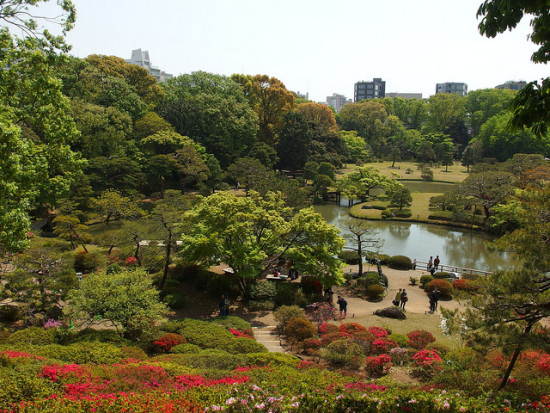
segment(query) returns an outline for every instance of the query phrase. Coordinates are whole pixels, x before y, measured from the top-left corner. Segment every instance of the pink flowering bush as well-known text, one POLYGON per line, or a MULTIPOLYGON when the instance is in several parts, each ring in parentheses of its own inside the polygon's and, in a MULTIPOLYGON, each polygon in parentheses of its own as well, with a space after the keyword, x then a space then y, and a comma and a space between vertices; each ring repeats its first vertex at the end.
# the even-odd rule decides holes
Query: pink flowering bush
POLYGON ((250 336, 244 332, 231 328, 229 328, 230 331, 232 335, 238 338, 241 337, 250 338, 250 336))
POLYGON ((55 328, 62 326, 62 322, 54 319, 48 319, 44 325, 43 327, 46 329, 55 328))
POLYGON ((307 318, 313 322, 316 322, 321 324, 331 320, 335 319, 335 309, 326 302, 317 302, 308 306, 307 318))
POLYGON ((377 338, 384 338, 388 337, 388 331, 385 329, 381 327, 378 327, 373 326, 369 327, 368 331, 377 338))
POLYGON ((365 368, 369 376, 374 377, 379 377, 383 375, 388 374, 390 369, 392 365, 392 360, 390 356, 386 354, 382 354, 378 356, 367 357, 366 359, 365 368))
POLYGON ((419 350, 423 349, 430 343, 435 341, 435 339, 431 333, 427 331, 421 330, 415 330, 407 334, 408 340, 408 344, 409 346, 419 350))
POLYGON ((398 347, 398 345, 396 341, 391 339, 377 339, 373 341, 372 346, 372 352, 375 354, 380 354, 387 353, 393 348, 398 347))
POLYGON ((441 357, 435 351, 431 350, 421 350, 412 357, 413 367, 414 365, 413 373, 415 376, 425 380, 431 378, 435 373, 441 369, 441 365, 442 361, 441 357))

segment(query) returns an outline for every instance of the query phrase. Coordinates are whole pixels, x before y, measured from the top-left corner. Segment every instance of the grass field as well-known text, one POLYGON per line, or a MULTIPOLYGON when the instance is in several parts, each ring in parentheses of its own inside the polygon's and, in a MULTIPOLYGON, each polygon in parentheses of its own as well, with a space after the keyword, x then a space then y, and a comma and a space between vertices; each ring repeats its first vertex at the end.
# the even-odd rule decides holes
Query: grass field
MULTIPOLYGON (((410 209, 412 214, 410 220, 428 221, 428 217, 430 213, 429 206, 430 197, 441 195, 438 193, 421 193, 415 192, 411 194, 413 200, 410 209)), ((350 214, 355 217, 369 219, 381 219, 382 210, 372 209, 362 209, 362 206, 376 203, 377 205, 381 201, 374 201, 372 202, 368 202, 355 205, 350 209, 350 214)), ((389 202, 387 202, 388 206, 389 202)))
MULTIPOLYGON (((394 168, 391 167, 392 163, 391 161, 367 163, 362 166, 371 166, 380 170, 380 172, 387 176, 392 177, 396 174, 399 175, 397 179, 410 180, 422 180, 420 171, 418 168, 418 164, 411 162, 396 162, 394 168), (409 167, 412 171, 412 173, 408 174, 406 172, 409 167)), ((434 181, 449 182, 456 183, 461 182, 468 176, 466 168, 457 161, 455 161, 453 165, 448 167, 448 172, 445 172, 445 167, 436 167, 432 168, 434 175, 434 181)), ((343 175, 355 171, 357 165, 351 164, 347 164, 339 171, 338 175, 343 175)))

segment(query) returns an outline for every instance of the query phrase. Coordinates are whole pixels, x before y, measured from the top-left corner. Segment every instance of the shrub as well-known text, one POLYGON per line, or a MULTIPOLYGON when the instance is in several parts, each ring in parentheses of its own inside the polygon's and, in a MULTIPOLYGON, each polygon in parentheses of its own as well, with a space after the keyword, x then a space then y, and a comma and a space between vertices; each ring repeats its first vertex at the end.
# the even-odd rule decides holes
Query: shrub
POLYGON ((196 345, 188 343, 184 343, 186 344, 180 344, 175 346, 171 348, 170 353, 177 354, 196 354, 201 352, 202 351, 200 347, 196 345))
POLYGON ((277 291, 274 300, 276 307, 297 305, 298 306, 304 306, 308 303, 301 289, 299 284, 293 283, 276 283, 276 289, 277 291))
POLYGON ((227 277, 226 275, 222 275, 216 274, 209 272, 210 274, 208 277, 205 288, 207 293, 212 297, 219 297, 223 294, 228 295, 237 295, 239 292, 236 283, 232 277, 227 277))
POLYGON ((253 339, 244 337, 236 338, 230 342, 227 348, 227 351, 233 354, 237 354, 258 353, 268 352, 267 348, 264 345, 257 342, 253 339))
POLYGON ((385 254, 378 254, 378 258, 380 261, 381 265, 388 265, 388 264, 390 257, 389 255, 385 254))
POLYGON ((21 344, 42 345, 46 345, 55 343, 55 333, 53 329, 46 330, 41 328, 35 327, 31 327, 16 331, 9 336, 6 341, 7 344, 21 344))
POLYGON ((124 359, 144 360, 148 359, 148 357, 146 353, 140 348, 135 346, 124 346, 120 348, 123 360, 124 359))
POLYGON ((419 350, 423 349, 430 343, 435 341, 435 339, 431 333, 427 331, 423 330, 415 330, 407 334, 408 340, 408 344, 409 346, 419 350))
POLYGON ((180 354, 177 356, 183 358, 184 365, 197 369, 225 370, 230 371, 235 369, 240 366, 245 365, 245 361, 246 359, 244 355, 231 354, 227 352, 218 350, 204 350, 197 354, 180 354))
POLYGON ((369 376, 379 377, 383 375, 388 374, 392 364, 391 362, 392 360, 390 356, 386 354, 382 354, 378 356, 367 357, 365 364, 365 367, 369 376))
POLYGON ((170 309, 174 310, 178 310, 184 308, 186 305, 186 300, 184 296, 180 293, 170 293, 166 295, 165 295, 163 299, 162 300, 170 309))
POLYGON ((452 296, 453 287, 452 286, 448 281, 444 280, 437 280, 437 279, 428 283, 426 287, 426 292, 430 292, 437 288, 440 292, 440 297, 443 298, 451 298, 452 296))
POLYGON ((410 258, 406 256, 401 255, 397 255, 395 256, 391 256, 388 261, 387 265, 391 268, 401 270, 407 270, 412 268, 412 262, 410 258))
POLYGON ((392 210, 392 212, 391 212, 394 217, 403 218, 409 218, 412 216, 412 212, 411 211, 407 209, 402 209, 404 210, 392 210))
POLYGON ((357 265, 360 263, 361 257, 358 256, 357 251, 342 251, 338 254, 338 258, 339 258, 349 265, 357 265))
POLYGON ((318 302, 312 304, 306 308, 306 315, 309 320, 319 323, 322 323, 336 318, 335 317, 336 312, 335 308, 326 302, 318 302))
POLYGON ((2 305, 0 308, 0 320, 4 321, 9 323, 17 321, 21 318, 21 312, 19 308, 15 306, 9 305, 2 305))
POLYGON ((426 347, 427 350, 431 350, 436 351, 439 355, 443 357, 448 353, 450 352, 450 348, 447 346, 443 344, 436 341, 434 342, 430 342, 426 347))
POLYGON ((92 272, 98 268, 105 264, 105 259, 103 255, 97 251, 85 252, 87 251, 79 251, 74 254, 74 267, 75 271, 79 272, 88 273, 92 272))
POLYGON ((321 281, 317 278, 309 276, 302 276, 300 284, 302 289, 305 294, 309 294, 316 295, 322 294, 323 288, 321 281))
POLYGON ((441 367, 442 358, 433 350, 422 350, 415 354, 412 358, 414 368, 413 373, 415 376, 425 380, 430 379, 441 367))
POLYGON ((344 323, 339 327, 339 331, 351 334, 354 334, 360 332, 367 331, 366 327, 356 323, 344 323))
POLYGON ((185 338, 179 334, 171 333, 167 333, 159 339, 154 342, 155 350, 161 352, 168 352, 174 347, 180 344, 185 344, 186 342, 185 338))
POLYGON ((238 330, 242 332, 249 337, 254 337, 253 331, 250 324, 245 320, 237 316, 227 316, 222 318, 216 318, 210 321, 214 324, 218 325, 223 326, 228 329, 233 329, 238 330))
POLYGON ((408 337, 404 335, 400 334, 392 334, 388 336, 388 338, 393 340, 396 341, 400 348, 401 347, 407 347, 408 343, 408 337))
POLYGON ((380 284, 379 276, 377 272, 367 272, 366 274, 358 279, 357 280, 357 285, 362 287, 366 289, 368 286, 380 284))
POLYGON ((116 331, 112 330, 96 330, 91 328, 87 328, 79 332, 74 339, 75 342, 85 342, 98 341, 104 343, 109 343, 118 346, 126 346, 134 344, 131 341, 121 337, 116 331))
POLYGON ((318 329, 321 334, 329 334, 336 333, 339 331, 340 331, 338 326, 325 322, 321 324, 320 324, 318 329))
POLYGON ((392 348, 389 353, 390 356, 392 360, 395 364, 399 364, 401 365, 409 361, 409 357, 407 349, 401 346, 393 348, 392 348))
POLYGON ((120 266, 121 265, 119 265, 115 263, 111 263, 113 264, 109 264, 106 269, 106 274, 109 274, 118 273, 122 270, 120 266))
POLYGON ((433 170, 430 168, 425 166, 421 168, 421 178, 425 180, 429 181, 433 180, 433 170))
POLYGON ((306 339, 314 336, 316 330, 312 323, 307 319, 302 317, 298 318, 295 317, 291 319, 285 324, 284 328, 285 334, 291 341, 296 342, 300 342, 306 339))
POLYGON ((329 344, 324 352, 322 353, 324 358, 330 363, 334 365, 346 365, 352 367, 359 367, 362 361, 360 358, 362 351, 358 345, 347 340, 338 340, 329 344))
POLYGON ((442 271, 434 273, 433 277, 436 279, 445 279, 450 278, 450 273, 442 271))
POLYGON ((304 350, 318 350, 322 345, 322 343, 320 339, 311 337, 313 338, 308 338, 303 341, 302 343, 304 350))
POLYGON ((249 290, 248 294, 251 301, 271 301, 275 298, 276 292, 276 287, 274 282, 266 281, 258 282, 252 285, 249 290))
POLYGON ((296 305, 290 306, 282 306, 277 309, 274 313, 274 317, 275 321, 279 323, 279 326, 283 328, 290 319, 295 318, 303 318, 305 315, 304 311, 296 305))
POLYGON ((398 346, 397 342, 391 339, 387 338, 383 338, 381 339, 377 339, 373 341, 372 346, 372 351, 376 354, 380 354, 387 353, 393 348, 398 347, 398 346))
POLYGON ((256 353, 252 354, 247 354, 243 355, 245 362, 243 365, 260 366, 284 366, 295 367, 299 359, 296 357, 291 355, 280 353, 256 353))
POLYGON ((44 357, 56 359, 66 362, 78 364, 94 363, 97 364, 111 364, 118 363, 123 359, 121 349, 111 344, 96 341, 92 342, 73 343, 67 346, 53 344, 37 347, 34 350, 36 354, 44 357))
POLYGON ((6 368, 0 369, 0 383, 3 383, 0 387, 0 411, 9 411, 20 410, 15 406, 25 401, 39 399, 48 399, 52 394, 57 393, 57 389, 51 381, 40 378, 36 373, 20 369, 6 368))
POLYGON ((372 326, 368 328, 369 333, 373 335, 376 338, 384 338, 388 337, 388 330, 382 327, 381 327, 372 326))
POLYGON ((167 322, 164 327, 166 330, 166 325, 177 328, 176 332, 182 335, 186 339, 188 343, 195 344, 204 349, 225 349, 230 341, 234 338, 230 331, 223 327, 209 322, 191 319, 184 319, 179 321, 174 325, 170 325, 167 322))
POLYGON ((369 285, 366 290, 366 293, 369 299, 376 300, 380 299, 384 296, 385 292, 385 288, 382 285, 378 284, 376 285, 369 285))
POLYGON ((434 280, 434 277, 428 274, 425 274, 420 277, 420 281, 421 287, 426 288, 426 285, 430 282, 434 280))
POLYGON ((467 279, 460 279, 453 281, 452 285, 454 289, 461 291, 472 292, 477 292, 479 288, 477 285, 475 285, 474 281, 467 279))

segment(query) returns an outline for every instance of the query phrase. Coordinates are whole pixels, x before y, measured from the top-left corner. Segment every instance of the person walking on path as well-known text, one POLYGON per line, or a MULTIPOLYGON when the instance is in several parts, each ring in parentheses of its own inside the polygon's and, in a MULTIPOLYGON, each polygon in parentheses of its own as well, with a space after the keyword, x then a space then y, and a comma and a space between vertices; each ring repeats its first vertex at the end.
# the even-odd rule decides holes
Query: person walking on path
POLYGON ((401 293, 400 302, 400 307, 404 312, 405 310, 405 306, 408 300, 408 297, 405 289, 403 289, 401 293))
POLYGON ((439 256, 437 255, 433 263, 435 268, 435 271, 438 271, 438 269, 440 262, 439 256))
POLYGON ((434 313, 435 311, 435 296, 434 292, 436 291, 433 291, 428 294, 429 299, 429 311, 430 313, 434 313))
POLYGON ((221 295, 221 299, 220 297, 218 308, 219 306, 219 316, 227 316, 229 313, 229 306, 230 304, 229 299, 225 298, 225 296, 223 295, 221 295))
POLYGON ((401 301, 402 289, 400 288, 398 292, 397 292, 395 297, 393 303, 395 306, 400 306, 401 301))
POLYGON ((430 256, 430 258, 427 264, 427 271, 430 271, 431 266, 432 268, 433 262, 433 256, 430 256))
POLYGON ((416 270, 416 267, 417 263, 416 258, 414 258, 412 264, 412 269, 415 270, 416 270))
POLYGON ((340 316, 344 318, 347 316, 347 302, 343 297, 339 296, 337 298, 337 303, 339 306, 340 316))
POLYGON ((433 292, 434 302, 434 312, 437 311, 439 298, 440 296, 440 292, 436 287, 433 292))

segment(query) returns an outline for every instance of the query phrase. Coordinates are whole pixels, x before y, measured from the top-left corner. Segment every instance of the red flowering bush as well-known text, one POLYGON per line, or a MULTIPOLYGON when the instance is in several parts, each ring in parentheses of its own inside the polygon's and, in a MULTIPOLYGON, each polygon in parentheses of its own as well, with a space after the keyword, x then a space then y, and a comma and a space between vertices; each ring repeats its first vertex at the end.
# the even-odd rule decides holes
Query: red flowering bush
POLYGON ((185 338, 178 334, 172 333, 168 333, 163 336, 158 340, 154 341, 155 350, 162 352, 168 352, 174 347, 180 344, 184 344, 187 342, 185 338))
POLYGON ((432 377, 441 367, 442 359, 435 351, 431 350, 421 350, 412 357, 413 367, 414 365, 413 374, 415 376, 426 380, 432 377))
POLYGON ((454 289, 464 291, 470 292, 474 292, 478 291, 478 287, 472 280, 466 279, 459 279, 454 281, 453 281, 452 285, 454 289))
POLYGON ((326 346, 331 343, 335 341, 345 339, 350 340, 354 337, 351 334, 342 332, 338 332, 334 333, 331 333, 323 335, 321 339, 322 346, 326 346))
POLYGON ((335 319, 335 309, 326 302, 317 302, 312 304, 306 308, 306 314, 308 319, 314 322, 321 323, 325 323, 329 320, 335 319))
POLYGON ((441 299, 442 298, 447 298, 447 299, 452 297, 453 286, 447 281, 442 279, 436 279, 434 280, 429 282, 426 287, 426 290, 428 293, 431 292, 437 288, 439 290, 441 299))
POLYGON ((550 375, 550 355, 545 353, 537 363, 537 368, 542 372, 548 375, 550 375))
POLYGON ((38 360, 43 360, 46 358, 38 356, 19 351, 13 351, 7 350, 0 353, 0 356, 10 358, 28 358, 38 360))
POLYGON ((387 353, 393 348, 398 347, 398 345, 396 341, 391 339, 377 339, 372 342, 372 352, 375 354, 380 354, 387 353))
POLYGON ((385 329, 381 327, 379 327, 372 326, 367 330, 377 338, 384 338, 388 337, 388 331, 385 329))
POLYGON ((132 256, 127 258, 126 258, 125 262, 127 266, 132 266, 137 264, 137 258, 132 256))
POLYGON ((324 322, 320 324, 318 329, 321 334, 328 334, 338 332, 339 330, 338 326, 334 325, 335 324, 330 324, 326 322, 324 322))
POLYGON ((320 348, 322 344, 321 340, 317 338, 308 338, 304 340, 302 344, 305 351, 306 350, 311 349, 316 350, 320 348))
POLYGON ((366 331, 368 330, 363 326, 359 324, 355 323, 344 323, 339 327, 339 331, 351 334, 356 334, 354 333, 366 331))
POLYGON ((435 339, 431 333, 427 331, 421 330, 415 330, 407 334, 408 340, 408 344, 409 346, 419 350, 423 349, 430 343, 435 341, 435 339))
POLYGON ((382 355, 367 357, 366 359, 366 363, 365 367, 369 376, 374 376, 379 377, 383 375, 388 374, 392 364, 391 361, 392 361, 390 356, 386 354, 380 354, 382 355))
POLYGON ((240 337, 251 338, 249 335, 244 332, 238 330, 232 329, 234 328, 229 328, 230 332, 236 337, 238 338, 240 337))

